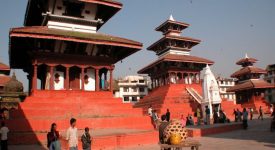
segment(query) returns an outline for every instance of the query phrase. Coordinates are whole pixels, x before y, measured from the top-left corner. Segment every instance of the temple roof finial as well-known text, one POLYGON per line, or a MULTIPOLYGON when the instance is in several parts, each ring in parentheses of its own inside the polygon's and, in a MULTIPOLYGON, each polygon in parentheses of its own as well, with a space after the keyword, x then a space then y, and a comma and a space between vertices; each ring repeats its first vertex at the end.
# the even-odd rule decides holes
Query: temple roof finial
POLYGON ((245 55, 245 58, 249 58, 247 52, 245 55))
POLYGON ((174 21, 175 21, 175 20, 172 15, 172 13, 169 18, 169 20, 174 21))

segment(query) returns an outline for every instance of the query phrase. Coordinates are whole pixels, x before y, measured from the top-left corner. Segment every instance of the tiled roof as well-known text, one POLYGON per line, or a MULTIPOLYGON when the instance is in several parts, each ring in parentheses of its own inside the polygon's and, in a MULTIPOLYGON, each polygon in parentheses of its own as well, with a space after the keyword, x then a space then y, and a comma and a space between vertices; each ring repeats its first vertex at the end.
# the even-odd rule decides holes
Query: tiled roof
POLYGON ((154 62, 137 72, 142 74, 147 72, 147 70, 160 63, 164 61, 168 61, 181 62, 188 62, 204 64, 208 64, 212 65, 214 62, 210 60, 204 58, 196 57, 198 56, 184 55, 180 55, 168 54, 160 58, 154 62))
POLYGON ((113 0, 79 0, 79 1, 91 3, 95 3, 104 5, 116 7, 121 8, 123 4, 117 1, 113 0))
POLYGON ((0 70, 10 70, 10 67, 9 66, 5 64, 0 62, 0 70))
POLYGON ((275 88, 275 86, 261 79, 251 79, 249 80, 248 80, 245 82, 238 84, 237 84, 234 86, 227 89, 227 92, 233 92, 252 89, 268 88, 275 88))
POLYGON ((186 28, 191 25, 183 22, 182 22, 170 20, 168 20, 166 21, 159 26, 154 30, 158 31, 162 31, 160 30, 165 26, 169 24, 176 24, 182 26, 186 28))
POLYGON ((250 73, 259 74, 266 74, 267 72, 266 70, 256 67, 252 66, 248 66, 243 68, 242 68, 231 75, 231 77, 235 78, 241 76, 245 74, 252 74, 250 73))
POLYGON ((13 37, 30 37, 34 38, 51 39, 63 40, 80 42, 97 44, 101 45, 111 45, 115 46, 128 47, 137 49, 141 49, 142 47, 142 43, 127 39, 113 36, 99 33, 87 33, 81 32, 69 31, 57 29, 52 29, 47 27, 41 26, 31 26, 33 27, 29 27, 13 28, 10 32, 10 36, 13 37))
POLYGON ((248 57, 249 58, 245 58, 241 59, 235 63, 238 65, 242 65, 244 63, 249 62, 254 63, 258 61, 257 59, 248 57))
POLYGON ((177 40, 182 41, 189 42, 193 43, 193 47, 194 46, 200 43, 202 41, 200 40, 188 37, 177 36, 167 35, 165 36, 159 40, 157 41, 147 48, 149 50, 153 50, 155 47, 156 46, 160 43, 166 40, 177 40))
POLYGON ((10 81, 11 77, 10 76, 0 75, 0 86, 5 86, 6 83, 10 81))

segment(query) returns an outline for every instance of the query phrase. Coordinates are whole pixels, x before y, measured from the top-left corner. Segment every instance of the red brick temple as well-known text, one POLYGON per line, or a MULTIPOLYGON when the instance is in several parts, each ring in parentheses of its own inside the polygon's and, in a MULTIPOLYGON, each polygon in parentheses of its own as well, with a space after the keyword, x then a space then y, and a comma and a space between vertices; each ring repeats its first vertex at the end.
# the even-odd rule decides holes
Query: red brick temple
POLYGON ((156 53, 159 58, 155 61, 137 72, 143 74, 147 74, 151 77, 153 90, 149 95, 144 97, 141 101, 134 106, 143 108, 145 113, 148 108, 151 104, 160 114, 166 113, 166 109, 170 109, 172 117, 179 118, 183 114, 185 117, 188 113, 192 114, 197 108, 200 104, 202 100, 202 86, 200 78, 200 73, 207 64, 211 65, 215 62, 202 58, 195 56, 190 55, 191 48, 196 45, 200 43, 201 41, 197 39, 186 37, 180 35, 183 30, 189 27, 189 24, 177 21, 170 15, 170 18, 163 23, 158 27, 154 30, 162 32, 164 36, 159 40, 151 45, 147 49, 156 53))
POLYGON ((252 108, 258 110, 261 105, 265 111, 268 112, 269 110, 270 105, 265 99, 265 92, 266 90, 271 88, 275 88, 274 85, 271 84, 262 79, 261 76, 267 73, 267 71, 263 69, 259 68, 253 65, 259 60, 249 57, 246 54, 245 58, 241 59, 240 60, 236 62, 236 64, 241 66, 242 68, 232 74, 231 77, 237 79, 235 86, 231 87, 226 91, 231 92, 235 92, 236 94, 236 100, 237 104, 241 104, 243 106, 241 107, 252 108))
POLYGON ((111 0, 71 0, 67 1, 59 0, 29 0, 27 7, 25 18, 24 27, 14 28, 10 29, 10 45, 9 49, 10 63, 11 68, 17 69, 21 69, 28 74, 30 96, 20 105, 18 110, 14 110, 10 115, 10 120, 6 121, 11 131, 9 139, 10 144, 46 144, 46 135, 49 130, 52 123, 57 123, 58 129, 63 134, 69 126, 69 120, 72 116, 77 119, 77 126, 80 136, 84 128, 88 127, 92 128, 92 135, 94 138, 93 149, 100 149, 127 146, 137 143, 137 139, 143 139, 137 144, 156 143, 157 141, 150 118, 142 115, 142 109, 136 108, 134 109, 131 104, 122 104, 120 98, 114 98, 112 93, 113 85, 112 85, 114 65, 117 62, 138 51, 142 48, 142 43, 123 38, 100 33, 98 31, 108 20, 122 8, 122 3, 111 0))

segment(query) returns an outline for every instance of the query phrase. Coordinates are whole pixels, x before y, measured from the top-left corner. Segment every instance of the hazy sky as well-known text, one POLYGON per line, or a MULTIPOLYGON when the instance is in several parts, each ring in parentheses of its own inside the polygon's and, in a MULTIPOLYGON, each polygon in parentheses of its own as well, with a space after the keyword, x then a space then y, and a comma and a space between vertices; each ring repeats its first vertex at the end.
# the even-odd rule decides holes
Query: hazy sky
MULTIPOLYGON (((116 64, 115 77, 120 77, 131 74, 135 74, 138 70, 157 59, 156 55, 152 52, 145 50, 149 45, 161 38, 162 34, 153 30, 163 22, 172 14, 177 21, 183 21, 192 25, 184 31, 183 35, 195 38, 202 40, 201 44, 195 46, 191 52, 191 55, 203 57, 215 61, 215 63, 212 69, 214 73, 227 77, 232 73, 239 68, 235 63, 238 59, 244 57, 245 53, 252 57, 256 57, 259 61, 256 65, 264 68, 269 64, 275 63, 275 0, 120 0, 124 5, 121 11, 119 12, 101 28, 99 32, 127 38, 144 43, 143 49, 120 62, 116 64)), ((9 42, 8 33, 10 28, 22 26, 26 8, 27 0, 2 0, 0 7, 0 61, 9 64, 8 49, 9 42)), ((16 71, 18 77, 27 88, 26 74, 19 70, 16 71)))

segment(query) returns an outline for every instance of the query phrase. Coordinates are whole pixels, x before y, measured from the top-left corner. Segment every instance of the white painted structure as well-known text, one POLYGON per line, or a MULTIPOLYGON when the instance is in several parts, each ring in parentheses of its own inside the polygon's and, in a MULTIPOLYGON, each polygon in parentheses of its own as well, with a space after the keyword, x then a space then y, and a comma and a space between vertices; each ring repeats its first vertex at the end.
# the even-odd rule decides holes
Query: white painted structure
MULTIPOLYGON (((267 70, 267 74, 265 75, 264 80, 268 82, 269 83, 270 83, 275 86, 275 64, 270 64, 272 65, 268 65, 266 69, 267 70)), ((267 99, 270 103, 275 104, 275 90, 274 88, 272 89, 267 89, 265 95, 266 101, 267 99)))
POLYGON ((234 102, 236 101, 236 97, 235 92, 227 92, 227 89, 235 85, 235 80, 230 78, 227 78, 217 77, 217 81, 219 88, 220 94, 222 99, 226 99, 230 101, 234 101, 234 102))
POLYGON ((205 69, 203 84, 203 101, 201 105, 202 105, 202 110, 205 110, 205 106, 209 106, 207 107, 210 109, 210 113, 211 119, 213 116, 213 107, 217 109, 219 109, 221 101, 220 93, 219 92, 219 88, 216 79, 209 66, 207 65, 205 69))
POLYGON ((82 32, 91 33, 96 33, 97 31, 97 23, 103 23, 103 22, 100 18, 96 20, 95 19, 96 14, 98 5, 97 4, 89 3, 83 3, 81 4, 77 3, 71 4, 71 6, 66 5, 64 1, 65 0, 50 0, 49 3, 49 10, 47 13, 43 14, 44 18, 43 24, 48 26, 48 28, 60 29, 65 30, 82 32), (83 22, 90 22, 89 26, 85 24, 73 23, 77 21, 78 22, 82 21, 83 22), (71 11, 70 8, 74 8, 72 7, 77 7, 82 9, 75 9, 71 11), (68 20, 65 22, 63 22, 59 20, 68 20), (73 5, 77 5, 78 6, 73 6, 73 5), (94 25, 90 24, 94 23, 94 25))
POLYGON ((123 98, 123 103, 135 103, 139 101, 141 99, 148 94, 148 87, 149 83, 146 77, 144 76, 127 76, 123 79, 118 81, 119 91, 118 90, 115 94, 115 97, 119 97, 123 98))

